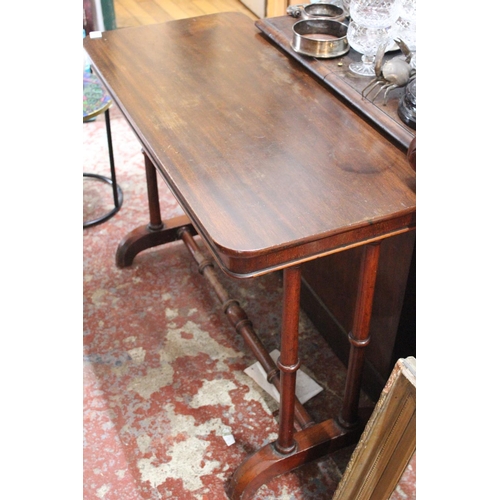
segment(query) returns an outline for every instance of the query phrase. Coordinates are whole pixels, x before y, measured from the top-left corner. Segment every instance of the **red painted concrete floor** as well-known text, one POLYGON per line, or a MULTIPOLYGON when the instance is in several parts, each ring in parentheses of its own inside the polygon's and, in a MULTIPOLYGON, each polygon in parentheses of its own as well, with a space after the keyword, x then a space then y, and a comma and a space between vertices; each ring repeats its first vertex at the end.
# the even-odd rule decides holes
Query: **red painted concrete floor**
MULTIPOLYGON (((114 262, 116 246, 131 229, 148 221, 146 188, 141 147, 117 107, 111 107, 112 131, 118 181, 124 193, 123 207, 117 215, 103 224, 84 230, 83 237, 84 268, 83 285, 84 307, 83 334, 84 373, 83 452, 84 500, 225 499, 225 485, 238 464, 251 453, 277 437, 277 403, 243 372, 256 361, 225 318, 216 299, 182 243, 177 242, 140 253, 130 268, 118 269, 114 262), (228 446, 223 438, 227 434, 233 434, 236 443, 228 446)), ((303 313, 300 322, 300 354, 303 369, 325 389, 304 405, 317 422, 336 416, 340 408, 346 370, 303 313)), ((331 499, 352 452, 351 447, 270 481, 256 492, 254 499, 331 499)), ((246 311, 268 350, 278 349, 281 318, 281 277, 278 273, 250 280, 234 280, 220 274, 221 280, 246 311)), ((84 171, 109 175, 104 121, 101 115, 96 121, 83 124, 84 171)), ((106 209, 107 199, 111 202, 110 188, 93 181, 84 180, 84 221, 106 209)), ((414 458, 390 500, 415 499, 415 462, 414 458)), ((166 187, 160 183, 163 219, 182 213, 166 187)), ((363 395, 362 404, 371 403, 363 395)))

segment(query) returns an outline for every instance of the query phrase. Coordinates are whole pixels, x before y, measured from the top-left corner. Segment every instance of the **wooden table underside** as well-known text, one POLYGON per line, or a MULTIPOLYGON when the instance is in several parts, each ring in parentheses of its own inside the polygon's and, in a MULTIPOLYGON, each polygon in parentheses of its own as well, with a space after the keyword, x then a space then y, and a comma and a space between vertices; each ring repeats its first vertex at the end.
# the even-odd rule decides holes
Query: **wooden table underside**
POLYGON ((145 249, 182 238, 209 283, 214 287, 225 314, 267 371, 269 381, 280 388, 279 438, 243 462, 233 475, 227 492, 232 499, 248 498, 264 481, 358 440, 369 414, 358 407, 364 348, 368 342, 369 324, 381 240, 415 228, 415 174, 406 161, 405 154, 338 99, 309 73, 265 40, 250 20, 243 15, 228 13, 104 33, 101 39, 84 40, 93 66, 143 145, 150 212, 150 223, 135 229, 124 238, 117 251, 117 266, 130 266, 136 254, 145 249), (298 318, 300 306, 301 263, 355 246, 364 246, 364 257, 359 279, 355 324, 350 335, 351 349, 343 407, 339 416, 316 425, 295 397, 295 376, 300 364, 298 356, 298 318), (284 290, 280 359, 274 364, 254 333, 251 323, 236 300, 229 297, 214 275, 212 262, 204 258, 192 236, 199 234, 220 268, 233 277, 255 276, 283 268, 284 290), (187 215, 163 222, 158 199, 157 173, 163 178, 187 215))

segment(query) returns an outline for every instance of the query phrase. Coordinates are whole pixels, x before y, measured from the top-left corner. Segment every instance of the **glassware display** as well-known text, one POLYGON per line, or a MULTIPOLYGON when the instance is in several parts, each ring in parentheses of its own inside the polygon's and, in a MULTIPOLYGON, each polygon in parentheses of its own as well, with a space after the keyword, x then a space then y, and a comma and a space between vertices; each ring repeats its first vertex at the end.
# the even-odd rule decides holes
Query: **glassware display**
POLYGON ((347 17, 348 16, 349 18, 350 14, 350 1, 352 0, 342 0, 342 6, 347 17))
POLYGON ((347 33, 347 37, 350 47, 362 54, 361 62, 354 62, 349 65, 350 70, 357 74, 364 76, 375 76, 375 72, 374 65, 377 52, 380 45, 388 43, 390 36, 390 29, 384 28, 372 28, 361 25, 351 19, 347 33))
POLYGON ((398 17, 400 5, 402 0, 351 0, 349 8, 350 8, 350 17, 359 24, 362 25, 373 28, 386 28, 391 27, 398 17))
POLYGON ((393 25, 397 19, 399 14, 399 7, 401 0, 350 0, 349 11, 351 20, 347 34, 348 42, 353 49, 362 54, 361 62, 352 62, 349 67, 352 72, 364 76, 375 76, 375 70, 374 66, 376 53, 380 45, 387 44, 391 38, 391 30, 393 25))
POLYGON ((398 38, 402 40, 413 54, 412 59, 410 63, 413 68, 416 69, 416 0, 400 0, 398 12, 399 12, 398 17, 395 22, 393 27, 392 34, 393 38, 398 38))

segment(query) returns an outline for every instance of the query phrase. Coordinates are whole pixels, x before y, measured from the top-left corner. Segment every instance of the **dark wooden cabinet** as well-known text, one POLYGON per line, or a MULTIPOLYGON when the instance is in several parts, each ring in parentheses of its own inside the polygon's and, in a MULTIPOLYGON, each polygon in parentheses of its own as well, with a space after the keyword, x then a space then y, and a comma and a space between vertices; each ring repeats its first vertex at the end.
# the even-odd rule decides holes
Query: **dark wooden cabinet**
MULTIPOLYGON (((398 358, 416 355, 415 347, 415 233, 411 232, 387 239, 382 242, 370 331, 371 340, 366 352, 366 360, 363 377, 363 388, 372 399, 377 400, 398 358)), ((349 350, 348 334, 352 326, 356 296, 357 278, 359 272, 361 249, 355 248, 307 263, 303 267, 303 283, 301 297, 301 306, 340 359, 347 365, 349 350)))

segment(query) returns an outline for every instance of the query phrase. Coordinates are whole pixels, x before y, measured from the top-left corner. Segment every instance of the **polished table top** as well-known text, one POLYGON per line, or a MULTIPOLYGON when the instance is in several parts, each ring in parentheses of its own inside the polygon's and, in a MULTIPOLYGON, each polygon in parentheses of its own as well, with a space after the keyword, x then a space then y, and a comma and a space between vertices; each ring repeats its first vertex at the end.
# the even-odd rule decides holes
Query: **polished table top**
POLYGON ((85 39, 84 44, 94 68, 141 141, 148 155, 223 269, 233 276, 250 276, 260 274, 406 231, 415 227, 415 173, 408 165, 405 154, 332 93, 302 67, 263 37, 252 21, 242 14, 228 13, 205 16, 169 23, 103 32, 102 38, 85 39))

